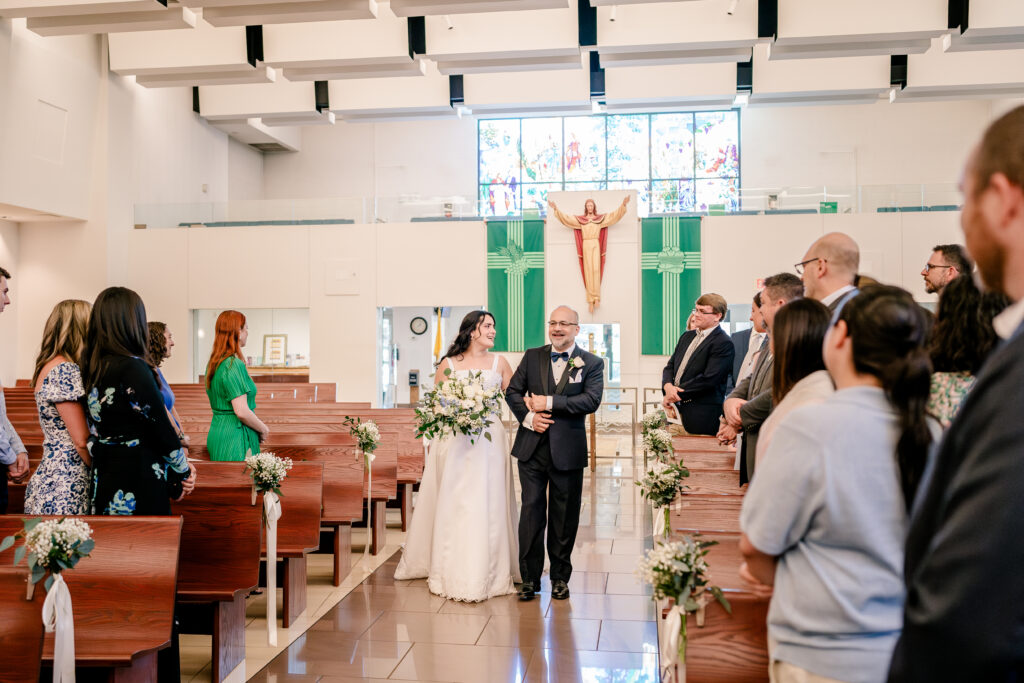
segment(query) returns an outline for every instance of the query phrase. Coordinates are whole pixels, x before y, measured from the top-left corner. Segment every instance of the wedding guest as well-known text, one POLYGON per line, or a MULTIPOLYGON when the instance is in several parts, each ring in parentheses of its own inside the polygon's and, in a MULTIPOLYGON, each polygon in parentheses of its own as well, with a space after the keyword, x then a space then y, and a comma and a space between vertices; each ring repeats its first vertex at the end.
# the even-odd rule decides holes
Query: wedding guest
POLYGON ((944 244, 935 246, 931 255, 921 273, 923 278, 926 292, 940 294, 947 285, 961 275, 971 275, 973 268, 973 264, 964 247, 956 244, 944 244))
POLYGON ((768 448, 775 430, 787 415, 799 407, 821 403, 834 393, 834 385, 825 367, 821 350, 831 317, 826 306, 815 299, 798 299, 783 306, 774 317, 771 347, 774 358, 772 385, 773 410, 761 427, 757 443, 757 466, 761 465, 762 457, 768 448))
MULTIPOLYGON (((773 356, 763 343, 762 350, 750 375, 741 381, 727 397, 723 405, 723 416, 717 436, 722 443, 733 443, 741 430, 744 438, 737 444, 740 456, 739 469, 739 482, 741 486, 753 477, 756 458, 756 443, 761 426, 772 410, 771 391, 773 356)), ((787 303, 803 296, 803 284, 800 278, 790 273, 780 273, 766 278, 760 311, 766 328, 771 332, 775 312, 787 303)))
POLYGON ((822 403, 799 408, 780 423, 742 505, 740 549, 746 560, 739 573, 762 594, 774 587, 768 615, 770 678, 778 683, 813 680, 877 683, 883 680, 902 624, 904 593, 902 573, 903 547, 915 494, 924 470, 933 432, 925 411, 931 367, 925 347, 931 317, 901 288, 880 286, 867 289, 847 302, 824 338, 824 362, 836 385, 836 392, 822 403))
MULTIPOLYGON (((7 417, 2 385, 0 385, 0 514, 6 513, 8 500, 8 478, 18 484, 25 479, 29 471, 29 463, 26 450, 12 425, 7 417)), ((10 303, 8 280, 13 276, 0 265, 0 314, 10 303)))
POLYGON ((92 513, 107 515, 170 515, 170 499, 179 500, 194 488, 194 469, 187 462, 187 451, 181 445, 177 431, 166 412, 155 374, 145 360, 147 349, 147 328, 145 308, 137 293, 124 287, 111 287, 102 291, 96 299, 89 321, 85 349, 81 362, 82 376, 88 409, 91 435, 89 442, 94 468, 92 513))
POLYGON ((720 325, 728 309, 727 301, 720 295, 707 292, 697 299, 691 315, 694 321, 694 329, 681 335, 676 348, 663 370, 663 406, 667 409, 674 407, 681 419, 682 429, 672 433, 714 435, 718 428, 718 417, 736 352, 732 342, 720 325))
POLYGON ((56 305, 45 324, 41 348, 36 360, 32 381, 43 437, 43 458, 26 486, 24 509, 27 515, 89 515, 91 500, 91 458, 87 446, 89 432, 84 409, 80 400, 84 394, 81 371, 79 365, 84 347, 91 307, 88 302, 80 300, 65 300, 56 305))
POLYGON ((213 347, 206 371, 207 393, 213 413, 211 424, 207 438, 207 449, 213 461, 242 461, 248 453, 255 454, 260 451, 260 443, 269 435, 269 428, 255 415, 257 388, 248 373, 241 350, 247 342, 248 330, 245 316, 238 311, 226 310, 219 315, 216 322, 213 347))
POLYGON ((934 369, 928 406, 929 413, 938 420, 944 429, 948 428, 973 384, 982 364, 997 344, 998 337, 993 327, 992 320, 1010 304, 1004 294, 992 292, 981 293, 971 276, 960 276, 948 283, 941 292, 936 313, 936 320, 928 347, 934 369))
MULTIPOLYGON (((182 421, 175 407, 175 396, 160 368, 163 362, 171 356, 171 351, 175 345, 172 333, 165 323, 151 320, 148 324, 148 362, 155 370, 164 404, 180 433, 182 429, 182 421)), ((183 445, 188 446, 188 437, 182 434, 183 445)))
POLYGON ((856 282, 860 259, 859 246, 853 239, 844 233, 834 232, 825 235, 815 241, 807 251, 801 261, 795 265, 796 273, 802 277, 806 297, 816 299, 825 304, 833 315, 851 298, 857 293, 856 282))

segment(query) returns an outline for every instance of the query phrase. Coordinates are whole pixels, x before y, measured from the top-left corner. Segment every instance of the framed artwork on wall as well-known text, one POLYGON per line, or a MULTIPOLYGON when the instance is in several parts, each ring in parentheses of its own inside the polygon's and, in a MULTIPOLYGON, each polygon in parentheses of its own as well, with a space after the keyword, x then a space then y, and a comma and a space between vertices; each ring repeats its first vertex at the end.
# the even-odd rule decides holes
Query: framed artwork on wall
POLYGON ((263 338, 263 365, 284 365, 286 362, 287 348, 287 334, 265 334, 263 338))

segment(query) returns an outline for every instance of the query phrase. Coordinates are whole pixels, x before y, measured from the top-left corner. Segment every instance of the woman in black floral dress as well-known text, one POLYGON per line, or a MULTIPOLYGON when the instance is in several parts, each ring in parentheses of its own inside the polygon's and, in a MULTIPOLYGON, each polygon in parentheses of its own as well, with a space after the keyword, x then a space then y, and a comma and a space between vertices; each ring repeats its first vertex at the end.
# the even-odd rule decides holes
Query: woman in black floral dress
POLYGON ((181 437, 168 416, 153 370, 144 359, 147 352, 147 322, 143 302, 133 290, 113 286, 101 292, 94 304, 89 323, 84 357, 81 366, 91 432, 89 447, 94 466, 93 514, 118 515, 170 515, 170 499, 178 500, 193 489, 194 469, 187 462, 187 450, 182 447, 181 437))

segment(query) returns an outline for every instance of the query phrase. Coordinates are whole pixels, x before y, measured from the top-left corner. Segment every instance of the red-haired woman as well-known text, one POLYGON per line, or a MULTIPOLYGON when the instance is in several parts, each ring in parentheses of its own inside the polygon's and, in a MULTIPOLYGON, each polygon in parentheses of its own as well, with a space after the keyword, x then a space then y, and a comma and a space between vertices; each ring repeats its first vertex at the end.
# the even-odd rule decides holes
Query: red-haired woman
POLYGON ((269 433, 269 429, 253 412, 255 408, 256 387, 247 371, 241 349, 247 343, 248 331, 245 316, 237 311, 229 310, 221 313, 217 319, 213 347, 206 372, 207 394, 212 408, 213 416, 207 439, 207 449, 213 461, 242 461, 249 452, 256 454, 260 449, 259 444, 269 433))

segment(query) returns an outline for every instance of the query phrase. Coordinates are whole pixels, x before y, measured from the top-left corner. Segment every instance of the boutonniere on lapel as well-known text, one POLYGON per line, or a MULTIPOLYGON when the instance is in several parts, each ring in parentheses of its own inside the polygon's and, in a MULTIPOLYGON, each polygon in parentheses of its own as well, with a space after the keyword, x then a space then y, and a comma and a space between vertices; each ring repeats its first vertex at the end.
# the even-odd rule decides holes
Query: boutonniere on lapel
POLYGON ((585 364, 582 357, 577 356, 569 359, 568 364, 570 370, 579 370, 583 368, 585 364))

